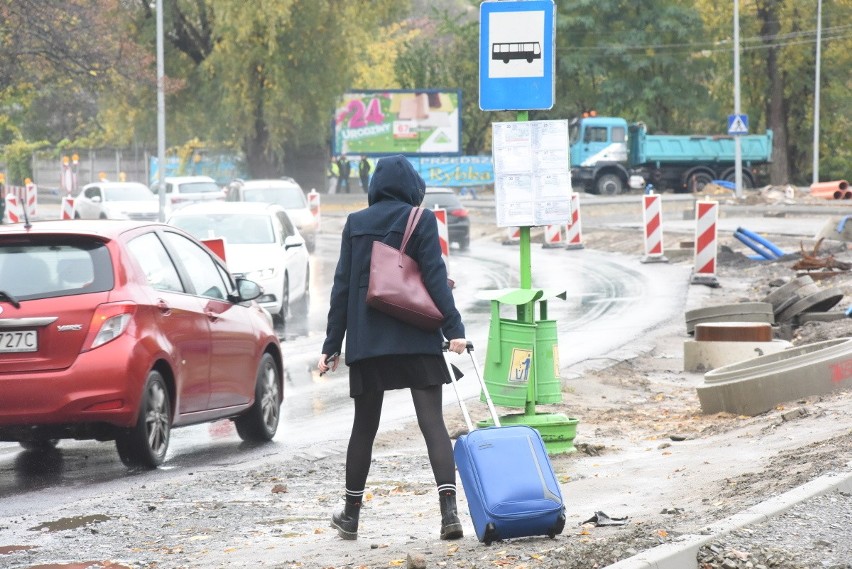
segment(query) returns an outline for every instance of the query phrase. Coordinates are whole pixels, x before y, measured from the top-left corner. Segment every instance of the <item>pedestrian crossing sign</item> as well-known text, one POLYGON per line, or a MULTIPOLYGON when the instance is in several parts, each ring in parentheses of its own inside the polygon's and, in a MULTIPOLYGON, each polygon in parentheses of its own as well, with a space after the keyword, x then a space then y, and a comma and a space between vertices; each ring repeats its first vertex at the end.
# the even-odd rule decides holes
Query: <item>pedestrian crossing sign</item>
POLYGON ((748 134, 748 115, 744 114, 734 114, 728 116, 728 135, 744 135, 748 134))

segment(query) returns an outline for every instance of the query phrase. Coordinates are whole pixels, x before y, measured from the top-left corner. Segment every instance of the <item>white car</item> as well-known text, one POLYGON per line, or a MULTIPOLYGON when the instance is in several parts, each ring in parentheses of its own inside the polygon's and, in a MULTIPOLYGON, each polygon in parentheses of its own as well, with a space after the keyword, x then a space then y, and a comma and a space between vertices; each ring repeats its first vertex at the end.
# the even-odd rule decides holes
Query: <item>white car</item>
POLYGON ((224 241, 225 261, 229 271, 236 277, 243 277, 258 283, 264 288, 264 294, 256 301, 271 313, 277 324, 285 327, 288 317, 305 318, 308 313, 310 273, 309 257, 304 240, 283 208, 274 204, 209 201, 211 202, 189 204, 174 211, 167 222, 186 231, 201 240, 220 239, 224 241))
POLYGON ((260 202, 277 204, 284 208, 306 241, 308 252, 312 253, 315 249, 318 227, 316 218, 311 211, 305 194, 300 185, 291 178, 276 179, 236 180, 229 185, 226 200, 231 201, 260 202))
MULTIPOLYGON (((213 178, 206 176, 182 176, 170 177, 164 177, 167 200, 172 206, 179 206, 193 202, 213 200, 224 200, 226 194, 213 178)), ((151 192, 158 193, 158 183, 156 180, 151 186, 151 192)))
POLYGON ((85 185, 74 199, 74 219, 125 219, 149 221, 157 221, 159 216, 159 202, 157 196, 148 189, 144 184, 133 182, 98 182, 85 185))

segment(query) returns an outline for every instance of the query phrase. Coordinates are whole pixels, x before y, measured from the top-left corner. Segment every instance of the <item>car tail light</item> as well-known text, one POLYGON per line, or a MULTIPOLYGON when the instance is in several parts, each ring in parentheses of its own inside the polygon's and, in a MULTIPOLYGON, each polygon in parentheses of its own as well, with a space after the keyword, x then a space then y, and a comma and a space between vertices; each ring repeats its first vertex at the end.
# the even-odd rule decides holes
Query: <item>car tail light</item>
POLYGON ((449 211, 450 215, 457 217, 468 217, 468 210, 464 208, 457 208, 459 209, 454 209, 449 211))
POLYGON ((119 303, 101 304, 96 310, 90 324, 88 335, 81 351, 85 352, 105 344, 115 339, 125 332, 136 309, 136 303, 119 303))

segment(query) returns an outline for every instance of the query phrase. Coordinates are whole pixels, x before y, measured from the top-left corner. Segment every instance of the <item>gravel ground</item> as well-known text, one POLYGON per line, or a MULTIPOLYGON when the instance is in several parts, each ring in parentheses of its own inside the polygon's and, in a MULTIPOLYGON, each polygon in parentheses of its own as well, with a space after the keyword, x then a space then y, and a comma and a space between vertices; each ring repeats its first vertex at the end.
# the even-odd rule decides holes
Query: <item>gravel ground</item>
MULTIPOLYGON (((31 516, 0 518, 0 566, 8 569, 94 568, 181 569, 239 567, 287 569, 370 569, 383 567, 563 569, 599 569, 685 535, 699 535, 707 526, 828 473, 846 471, 852 458, 852 432, 848 425, 852 393, 842 392, 790 402, 758 417, 702 414, 695 390, 703 376, 683 372, 682 343, 687 338, 682 317, 638 337, 635 346, 605 362, 587 362, 563 371, 565 401, 545 409, 580 417, 575 453, 551 457, 566 500, 568 523, 562 536, 511 540, 486 547, 475 540, 463 495, 459 505, 466 536, 462 541, 442 542, 437 538, 440 516, 424 446, 415 424, 379 432, 358 541, 343 543, 327 525, 331 512, 340 507, 345 441, 330 441, 322 453, 281 456, 272 450, 267 460, 237 472, 214 467, 166 481, 143 476, 133 494, 100 497, 72 508, 52 526, 31 516), (629 520, 619 527, 582 524, 598 511, 629 520), (45 559, 77 561, 76 565, 41 565, 45 559), (79 564, 80 558, 113 560, 79 564)), ((717 540, 701 550, 699 569, 797 569, 850 567, 852 497, 835 492, 811 500, 766 523, 717 540)), ((692 286, 686 309, 763 299, 770 290, 794 276, 791 258, 764 264, 746 259, 733 240, 722 238, 718 272, 721 288, 692 286)), ((583 230, 587 248, 641 256, 641 243, 622 232, 589 225, 583 230)), ((852 335, 852 318, 837 322, 812 323, 786 332, 796 345, 852 335)), ((832 277, 830 282, 844 291, 843 309, 852 302, 852 279, 848 273, 832 277)), ((447 425, 453 434, 463 432, 463 419, 455 407, 447 407, 447 425)), ((847 247, 833 251, 838 260, 852 261, 852 255, 847 247)), ((797 248, 798 240, 775 241, 788 250, 797 248)), ((675 250, 681 237, 672 235, 665 249, 675 250)), ((476 417, 488 412, 474 403, 476 417)), ((474 222, 477 237, 486 230, 474 222)))

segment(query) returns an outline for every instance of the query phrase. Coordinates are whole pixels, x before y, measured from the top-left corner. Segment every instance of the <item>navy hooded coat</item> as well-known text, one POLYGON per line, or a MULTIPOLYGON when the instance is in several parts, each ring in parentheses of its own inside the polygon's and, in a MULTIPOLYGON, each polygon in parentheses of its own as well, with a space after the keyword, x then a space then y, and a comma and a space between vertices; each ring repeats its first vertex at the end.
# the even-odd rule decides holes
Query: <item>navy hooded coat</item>
POLYGON ((349 215, 343 229, 340 255, 331 292, 326 338, 321 352, 327 355, 344 351, 346 365, 368 358, 387 355, 420 354, 441 355, 443 339, 465 338, 465 330, 448 284, 446 267, 441 255, 436 218, 431 210, 425 209, 404 252, 418 262, 426 287, 444 317, 442 330, 431 332, 422 330, 369 307, 366 303, 372 245, 377 240, 399 249, 411 208, 421 205, 425 191, 425 183, 405 157, 398 155, 379 160, 369 184, 367 208, 349 215), (342 351, 344 336, 347 344, 342 351))

